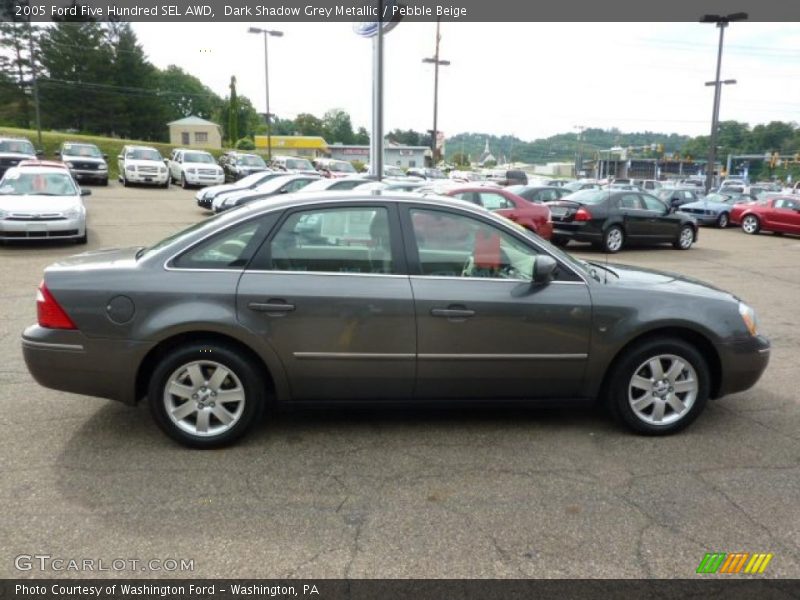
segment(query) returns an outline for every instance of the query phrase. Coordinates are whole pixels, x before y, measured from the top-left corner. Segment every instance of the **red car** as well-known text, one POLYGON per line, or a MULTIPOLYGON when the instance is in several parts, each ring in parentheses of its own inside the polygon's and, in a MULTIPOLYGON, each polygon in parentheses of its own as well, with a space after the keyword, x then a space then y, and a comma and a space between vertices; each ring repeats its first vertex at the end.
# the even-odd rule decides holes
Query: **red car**
POLYGON ((481 187, 465 187, 446 190, 445 194, 482 206, 490 211, 495 212, 517 223, 542 237, 548 240, 552 237, 553 226, 549 207, 542 204, 534 204, 504 189, 500 189, 481 187))
POLYGON ((732 208, 730 215, 730 221, 735 224, 740 225, 744 232, 750 234, 756 234, 762 231, 770 231, 778 233, 787 233, 800 234, 800 197, 782 195, 758 202, 737 205, 732 208))

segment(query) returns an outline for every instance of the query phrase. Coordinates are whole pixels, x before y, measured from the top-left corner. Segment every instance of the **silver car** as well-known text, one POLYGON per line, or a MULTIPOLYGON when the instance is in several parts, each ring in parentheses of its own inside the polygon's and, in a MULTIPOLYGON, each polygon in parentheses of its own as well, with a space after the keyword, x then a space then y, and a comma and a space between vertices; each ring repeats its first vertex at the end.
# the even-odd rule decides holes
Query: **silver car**
POLYGON ((0 240, 63 239, 71 239, 80 244, 87 244, 86 211, 81 196, 89 195, 91 191, 82 189, 77 185, 69 172, 63 165, 36 161, 24 161, 17 166, 8 169, 0 182, 0 240))
POLYGON ((579 261, 511 222, 460 200, 387 193, 352 193, 295 194, 249 204, 201 222, 149 248, 110 249, 74 256, 46 268, 37 301, 39 319, 23 332, 22 345, 27 367, 40 384, 57 390, 115 399, 131 405, 146 397, 157 424, 174 439, 194 447, 213 447, 235 441, 257 422, 269 401, 298 406, 325 403, 547 402, 566 406, 601 401, 633 431, 654 435, 676 432, 693 422, 709 400, 754 386, 768 364, 770 343, 759 333, 754 310, 731 294, 680 276, 618 265, 591 264, 579 261))

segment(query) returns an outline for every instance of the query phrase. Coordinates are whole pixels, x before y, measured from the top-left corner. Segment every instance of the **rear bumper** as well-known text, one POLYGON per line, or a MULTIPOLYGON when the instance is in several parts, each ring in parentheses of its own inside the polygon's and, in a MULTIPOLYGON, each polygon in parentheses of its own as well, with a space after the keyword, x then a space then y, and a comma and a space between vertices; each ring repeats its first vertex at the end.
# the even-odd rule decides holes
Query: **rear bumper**
POLYGON ((583 223, 564 223, 554 221, 552 228, 552 237, 557 238, 573 240, 581 242, 597 242, 602 241, 602 232, 587 228, 583 223))
POLYGON ((25 363, 32 377, 42 386, 61 391, 116 400, 128 404, 136 404, 135 383, 137 367, 149 349, 149 344, 124 340, 99 339, 89 338, 77 331, 47 329, 33 324, 25 330, 22 336, 22 347, 25 363))
POLYGON ((718 397, 747 390, 755 385, 763 374, 769 363, 771 344, 767 338, 759 335, 743 340, 721 345, 719 348, 722 368, 720 389, 716 395, 718 397))

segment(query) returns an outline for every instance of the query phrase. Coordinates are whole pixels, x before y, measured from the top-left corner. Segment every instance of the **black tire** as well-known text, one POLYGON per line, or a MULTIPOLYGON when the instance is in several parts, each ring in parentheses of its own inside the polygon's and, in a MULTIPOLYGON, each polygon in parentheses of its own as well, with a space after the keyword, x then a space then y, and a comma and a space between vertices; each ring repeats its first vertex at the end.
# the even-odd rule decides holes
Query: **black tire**
POLYGON ((552 244, 558 247, 562 248, 567 246, 569 242, 568 238, 559 237, 555 236, 550 239, 552 244))
MULTIPOLYGON (((148 388, 148 397, 151 413, 158 426, 169 436, 185 446, 202 449, 215 448, 231 444, 243 436, 262 417, 266 402, 265 383, 257 368, 245 354, 234 347, 218 342, 203 343, 197 342, 183 345, 173 349, 161 359, 150 377, 148 388), (200 363, 203 377, 208 377, 213 364, 221 365, 234 376, 230 379, 226 378, 223 382, 234 383, 243 393, 243 408, 231 425, 219 434, 198 435, 179 426, 168 413, 166 401, 181 400, 178 396, 165 394, 165 389, 171 378, 184 367, 195 362, 200 363)), ((182 419, 186 428, 196 426, 196 415, 191 414, 186 417, 195 417, 195 421, 182 419)), ((211 424, 218 423, 224 427, 223 422, 215 417, 209 417, 211 424)), ((198 401, 188 398, 184 402, 197 406, 198 401)))
POLYGON ((720 228, 727 228, 730 222, 729 214, 726 212, 721 212, 717 219, 717 226, 720 228))
POLYGON ((164 189, 169 188, 170 184, 170 178, 169 175, 165 182, 161 187, 166 188, 164 189))
POLYGON ((189 187, 184 174, 181 174, 181 181, 180 183, 182 188, 184 189, 188 189, 188 187, 189 187))
POLYGON ((746 216, 742 219, 741 226, 742 231, 747 234, 754 235, 758 234, 761 229, 761 224, 759 218, 756 216, 751 214, 746 216))
POLYGON ((123 173, 122 177, 122 181, 123 187, 127 187, 130 185, 127 179, 123 173))
POLYGON ((694 242, 695 236, 695 228, 688 224, 684 224, 679 230, 677 239, 673 243, 673 248, 680 250, 686 250, 690 249, 694 242))
POLYGON ((107 186, 109 185, 109 181, 108 178, 101 180, 101 185, 103 186, 107 186))
POLYGON ((603 233, 602 249, 608 253, 615 253, 620 251, 624 245, 625 241, 625 235, 621 227, 617 225, 612 225, 603 233))
MULTIPOLYGON (((707 363, 700 352, 692 345, 680 339, 674 338, 652 338, 638 343, 625 350, 614 366, 609 378, 606 401, 613 416, 636 433, 647 435, 664 435, 674 433, 683 429, 692 423, 704 409, 709 397, 711 376, 707 363), (645 364, 656 356, 675 356, 693 369, 697 384, 696 391, 691 404, 682 416, 659 397, 651 401, 653 408, 649 417, 653 419, 658 401, 664 402, 664 419, 676 419, 659 425, 646 421, 646 416, 639 417, 631 402, 651 399, 652 395, 643 391, 642 396, 634 396, 633 388, 638 393, 640 389, 633 386, 633 378, 645 364)), ((681 401, 688 401, 691 392, 685 392, 681 401)), ((673 396, 672 387, 668 387, 668 396, 673 396)), ((666 363, 658 361, 662 367, 666 363)))
POLYGON ((84 235, 76 239, 76 244, 80 245, 84 245, 88 243, 88 229, 86 229, 84 235))

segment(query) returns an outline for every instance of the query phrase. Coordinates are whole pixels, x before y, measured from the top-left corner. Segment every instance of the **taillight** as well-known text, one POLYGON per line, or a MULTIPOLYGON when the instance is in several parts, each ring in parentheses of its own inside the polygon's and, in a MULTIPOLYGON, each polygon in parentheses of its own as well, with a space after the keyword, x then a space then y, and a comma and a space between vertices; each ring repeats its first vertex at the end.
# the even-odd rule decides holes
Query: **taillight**
POLYGON ((592 219, 592 215, 587 209, 583 208, 579 208, 575 214, 574 221, 588 221, 592 219))
POLYGON ((37 314, 39 326, 52 329, 69 329, 73 330, 77 328, 73 322, 49 291, 43 280, 37 291, 37 314))

